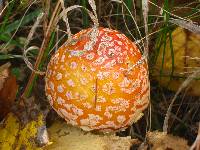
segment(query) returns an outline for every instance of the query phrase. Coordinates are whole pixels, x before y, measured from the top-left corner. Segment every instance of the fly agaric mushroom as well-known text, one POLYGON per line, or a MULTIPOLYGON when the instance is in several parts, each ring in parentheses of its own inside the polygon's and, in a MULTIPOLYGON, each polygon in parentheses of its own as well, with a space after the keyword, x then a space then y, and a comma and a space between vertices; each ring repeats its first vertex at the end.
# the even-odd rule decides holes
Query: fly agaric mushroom
POLYGON ((115 131, 124 129, 139 119, 142 115, 142 111, 148 106, 150 91, 147 67, 147 63, 144 58, 141 62, 142 56, 136 45, 123 34, 119 33, 118 31, 100 27, 95 30, 91 28, 83 30, 72 37, 71 41, 64 44, 59 48, 49 62, 46 74, 46 84, 45 89, 47 97, 55 111, 70 124, 78 126, 84 130, 115 131))

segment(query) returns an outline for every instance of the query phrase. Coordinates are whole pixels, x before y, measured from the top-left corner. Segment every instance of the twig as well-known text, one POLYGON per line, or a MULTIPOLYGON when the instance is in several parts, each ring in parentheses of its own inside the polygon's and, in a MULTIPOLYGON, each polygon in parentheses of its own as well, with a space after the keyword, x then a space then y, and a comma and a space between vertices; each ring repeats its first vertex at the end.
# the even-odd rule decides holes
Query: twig
MULTIPOLYGON (((54 26, 56 15, 57 17, 60 10, 61 6, 60 8, 60 1, 58 1, 55 8, 50 21, 46 32, 40 49, 39 52, 38 56, 36 60, 36 62, 34 66, 34 70, 38 70, 38 68, 43 57, 44 52, 46 48, 48 45, 48 43, 50 39, 50 35, 53 30, 55 25, 54 26)), ((28 82, 24 91, 21 97, 23 100, 23 98, 27 98, 28 97, 30 93, 28 92, 30 91, 32 87, 30 86, 32 85, 34 80, 36 76, 35 72, 32 72, 29 78, 28 82)))
MULTIPOLYGON (((145 34, 148 35, 148 13, 149 9, 148 4, 148 0, 142 0, 142 7, 144 20, 145 32, 145 34)), ((144 57, 145 55, 148 59, 148 53, 149 49, 148 44, 149 46, 149 40, 148 36, 146 36, 146 41, 144 49, 144 57)))
POLYGON ((195 24, 191 21, 187 21, 179 19, 175 19, 171 18, 173 19, 169 19, 169 23, 170 22, 177 25, 182 27, 183 28, 187 29, 192 32, 199 34, 200 34, 200 26, 199 26, 195 24))
MULTIPOLYGON (((13 2, 15 0, 12 0, 10 1, 5 5, 3 9, 0 9, 0 17, 3 17, 1 16, 6 9, 9 5, 9 4, 13 2)), ((1 2, 1 5, 4 5, 2 3, 4 2, 1 2)))
POLYGON ((43 11, 42 13, 39 14, 36 21, 32 27, 26 40, 24 45, 24 49, 23 58, 25 62, 29 69, 30 69, 34 72, 41 75, 44 75, 45 72, 42 72, 34 69, 33 66, 29 61, 27 55, 28 52, 34 49, 38 49, 38 47, 34 46, 32 46, 27 49, 28 44, 29 44, 32 39, 33 35, 34 34, 36 29, 38 26, 44 15, 43 11))

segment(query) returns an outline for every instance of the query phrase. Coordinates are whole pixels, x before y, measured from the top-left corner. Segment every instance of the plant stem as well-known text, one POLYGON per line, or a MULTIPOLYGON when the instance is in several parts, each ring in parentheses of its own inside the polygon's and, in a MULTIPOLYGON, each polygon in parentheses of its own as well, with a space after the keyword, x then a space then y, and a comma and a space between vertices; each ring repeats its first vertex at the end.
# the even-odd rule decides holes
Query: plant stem
MULTIPOLYGON (((47 29, 45 33, 43 41, 41 47, 39 51, 38 58, 37 56, 36 62, 34 66, 34 69, 37 70, 39 69, 40 65, 46 49, 47 49, 49 41, 50 41, 51 34, 54 30, 55 28, 55 24, 57 19, 56 18, 58 15, 61 9, 60 1, 58 1, 55 8, 50 21, 47 29)), ((28 98, 30 95, 35 82, 37 79, 38 75, 34 72, 32 72, 29 78, 28 82, 24 91, 21 97, 22 99, 24 98, 28 98)))

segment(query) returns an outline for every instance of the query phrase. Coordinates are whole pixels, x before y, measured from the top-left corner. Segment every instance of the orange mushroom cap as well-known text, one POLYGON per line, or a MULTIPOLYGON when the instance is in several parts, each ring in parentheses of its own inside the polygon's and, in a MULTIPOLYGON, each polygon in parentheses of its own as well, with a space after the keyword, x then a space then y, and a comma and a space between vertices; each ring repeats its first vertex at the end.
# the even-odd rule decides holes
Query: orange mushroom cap
POLYGON ((146 60, 141 61, 139 65, 134 65, 142 59, 141 53, 134 43, 125 36, 117 31, 106 28, 99 28, 95 31, 96 37, 90 38, 94 33, 92 28, 81 31, 74 35, 70 43, 63 44, 56 52, 49 62, 46 74, 46 84, 45 89, 47 97, 55 111, 70 124, 78 126, 85 130, 115 131, 125 129, 134 122, 136 122, 142 115, 142 111, 148 106, 150 91, 147 66, 146 60))

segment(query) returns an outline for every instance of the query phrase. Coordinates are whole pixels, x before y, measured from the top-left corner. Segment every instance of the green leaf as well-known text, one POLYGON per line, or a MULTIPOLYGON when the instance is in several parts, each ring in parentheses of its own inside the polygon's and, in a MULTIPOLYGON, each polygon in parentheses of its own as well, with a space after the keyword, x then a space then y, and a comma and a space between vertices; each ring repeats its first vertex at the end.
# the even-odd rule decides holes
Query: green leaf
POLYGON ((11 39, 10 35, 6 34, 0 34, 0 41, 9 42, 9 44, 12 44, 20 48, 21 48, 24 46, 21 44, 17 41, 12 39, 13 40, 9 40, 11 39))
POLYGON ((22 19, 17 20, 10 24, 6 26, 2 34, 9 33, 15 30, 19 27, 24 26, 24 25, 29 23, 35 19, 41 12, 41 9, 36 9, 36 10, 32 12, 27 15, 21 20, 22 19))
POLYGON ((5 16, 3 18, 2 24, 0 26, 0 33, 3 32, 6 26, 8 21, 9 21, 9 18, 12 14, 13 8, 14 10, 15 0, 13 0, 13 2, 12 0, 8 6, 5 16))

